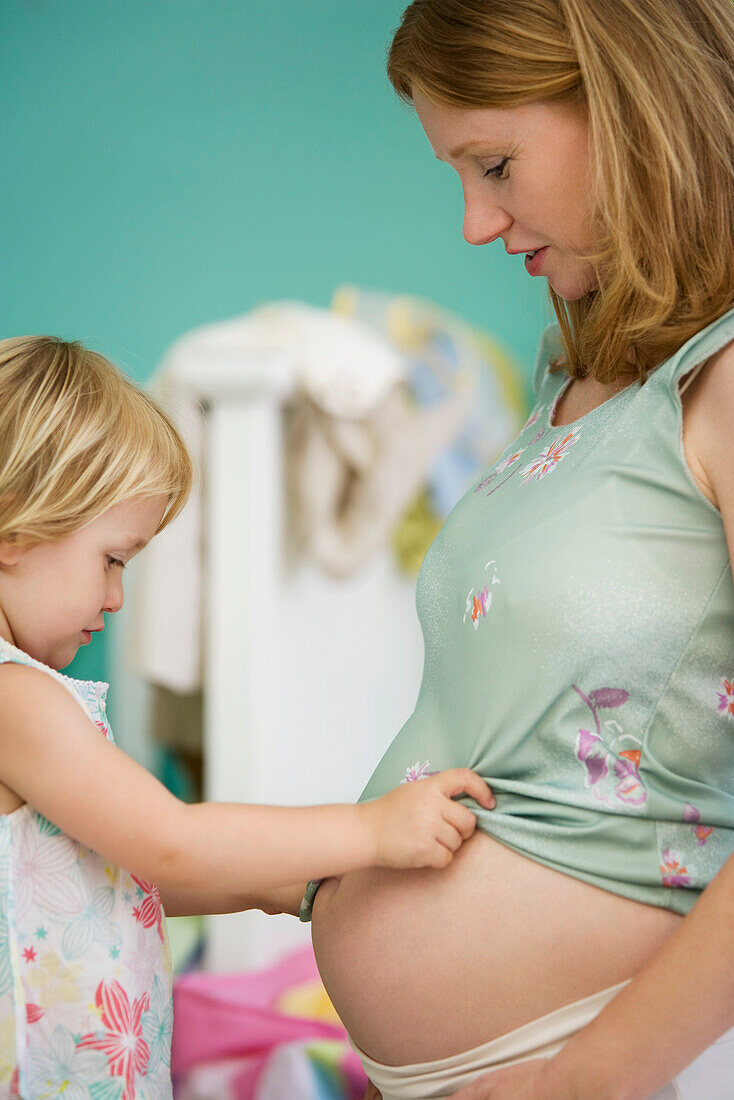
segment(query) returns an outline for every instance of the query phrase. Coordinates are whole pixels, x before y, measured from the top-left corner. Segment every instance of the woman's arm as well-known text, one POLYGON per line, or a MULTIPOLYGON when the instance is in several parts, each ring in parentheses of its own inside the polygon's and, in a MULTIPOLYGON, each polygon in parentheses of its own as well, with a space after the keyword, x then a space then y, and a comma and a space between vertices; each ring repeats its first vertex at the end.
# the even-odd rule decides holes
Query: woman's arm
POLYGON ((590 1024, 577 1034, 549 1064, 550 1076, 558 1080, 558 1097, 595 1097, 599 1100, 644 1100, 667 1083, 734 1024, 734 859, 732 855, 667 942, 590 1024))
MULTIPOLYGON (((535 1062, 498 1072, 455 1095, 462 1100, 525 1098, 549 1100, 644 1100, 671 1080, 734 1023, 734 855, 725 864, 665 945, 639 970, 630 984, 588 1025, 572 1038, 559 1054, 539 1068, 535 1062)), ((713 355, 686 391, 683 402, 685 450, 688 462, 707 486, 709 496, 720 511, 731 558, 734 562, 734 423, 734 342, 713 355)))
POLYGON ((732 856, 662 948, 636 973, 632 981, 552 1059, 530 1061, 489 1074, 454 1094, 454 1100, 644 1100, 663 1088, 734 1023, 734 860, 732 856))

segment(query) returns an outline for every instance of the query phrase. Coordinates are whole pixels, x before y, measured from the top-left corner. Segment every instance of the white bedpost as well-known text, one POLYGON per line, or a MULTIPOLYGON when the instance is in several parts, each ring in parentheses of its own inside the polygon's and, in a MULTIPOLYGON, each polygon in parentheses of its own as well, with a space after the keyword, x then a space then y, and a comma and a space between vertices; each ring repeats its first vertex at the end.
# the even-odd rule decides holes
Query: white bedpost
MULTIPOLYGON (((248 365, 239 355, 229 373, 224 362, 208 377, 204 397, 209 404, 204 479, 204 768, 205 798, 217 801, 261 802, 269 799, 263 781, 278 761, 268 754, 268 745, 275 736, 279 717, 273 700, 281 689, 277 645, 278 586, 282 581, 284 499, 283 442, 283 407, 292 386, 288 367, 270 354, 248 365)), ((308 930, 289 917, 270 918, 258 910, 208 918, 205 965, 216 972, 261 966, 285 948, 308 940, 308 930)))
MULTIPOLYGON (((389 549, 375 553, 361 570, 339 581, 288 546, 284 429, 287 408, 294 395, 296 370, 285 354, 266 349, 208 347, 203 343, 177 363, 177 381, 206 407, 202 513, 202 616, 205 798, 213 800, 296 806, 355 800, 382 754, 413 707, 420 683, 422 641, 414 604, 414 578, 400 576, 389 549)), ((270 917, 258 911, 208 918, 204 967, 220 972, 265 967, 291 949, 310 942, 310 928, 289 916, 270 917)), ((137 731, 148 726, 150 688, 130 671, 118 674, 116 722, 121 744, 134 746, 139 757, 147 750, 137 731)), ((257 843, 257 838, 243 836, 242 844, 257 843)))

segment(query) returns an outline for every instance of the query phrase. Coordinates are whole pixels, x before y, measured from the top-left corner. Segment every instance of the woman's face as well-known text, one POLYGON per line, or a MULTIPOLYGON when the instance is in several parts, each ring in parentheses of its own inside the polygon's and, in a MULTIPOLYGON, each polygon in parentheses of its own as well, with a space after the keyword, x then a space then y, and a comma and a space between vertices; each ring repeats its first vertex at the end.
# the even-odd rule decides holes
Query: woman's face
POLYGON ((593 248, 594 241, 590 226, 591 195, 588 121, 584 109, 547 103, 534 103, 506 109, 466 109, 438 104, 416 91, 413 98, 416 111, 437 157, 451 165, 461 177, 465 207, 463 235, 469 244, 482 245, 501 238, 508 254, 524 254, 526 270, 533 276, 545 275, 554 291, 565 300, 575 300, 597 286, 593 268, 580 257, 593 248), (542 249, 532 260, 526 254, 542 249))

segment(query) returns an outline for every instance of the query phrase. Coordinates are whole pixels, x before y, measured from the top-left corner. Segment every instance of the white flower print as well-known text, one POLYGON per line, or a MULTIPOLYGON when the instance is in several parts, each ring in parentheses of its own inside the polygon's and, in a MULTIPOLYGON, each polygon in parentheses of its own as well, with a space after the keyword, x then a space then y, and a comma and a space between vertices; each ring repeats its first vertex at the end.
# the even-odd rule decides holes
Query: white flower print
POLYGON ((18 847, 15 867, 16 883, 15 907, 14 918, 20 924, 29 910, 35 905, 52 914, 66 914, 75 910, 78 896, 78 888, 69 874, 77 861, 77 846, 72 839, 63 834, 45 835, 40 830, 28 829, 23 831, 18 847))
POLYGON ((100 1086, 109 1080, 106 1057, 102 1052, 78 1049, 68 1029, 59 1024, 51 1035, 46 1050, 41 1050, 36 1046, 27 1052, 27 1068, 32 1096, 42 1100, 63 1096, 64 1100, 89 1100, 90 1094, 89 1084, 96 1078, 100 1086))
POLYGON ((504 458, 499 463, 495 468, 496 473, 498 474, 502 472, 511 465, 513 465, 527 448, 525 447, 521 447, 504 458))
POLYGON ((540 480, 553 470, 568 452, 570 448, 579 438, 579 428, 574 428, 564 435, 556 438, 550 446, 541 452, 539 456, 524 468, 521 474, 521 479, 523 483, 533 480, 540 480))
POLYGON ((407 768, 405 778, 401 780, 401 784, 416 781, 439 773, 427 771, 430 761, 427 761, 422 764, 418 761, 413 765, 407 768))

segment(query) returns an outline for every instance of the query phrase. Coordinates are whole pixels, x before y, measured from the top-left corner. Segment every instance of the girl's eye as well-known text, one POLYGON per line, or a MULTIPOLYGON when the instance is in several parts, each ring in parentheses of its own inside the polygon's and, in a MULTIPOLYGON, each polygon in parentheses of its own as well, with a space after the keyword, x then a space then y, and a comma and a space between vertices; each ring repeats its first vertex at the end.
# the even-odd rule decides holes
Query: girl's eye
POLYGON ((107 554, 108 567, 117 566, 123 569, 125 568, 125 564, 120 560, 113 557, 107 554))
POLYGON ((509 157, 502 160, 498 165, 489 169, 485 170, 483 174, 485 178, 492 176, 499 180, 503 180, 507 178, 507 172, 506 170, 509 163, 509 157))

